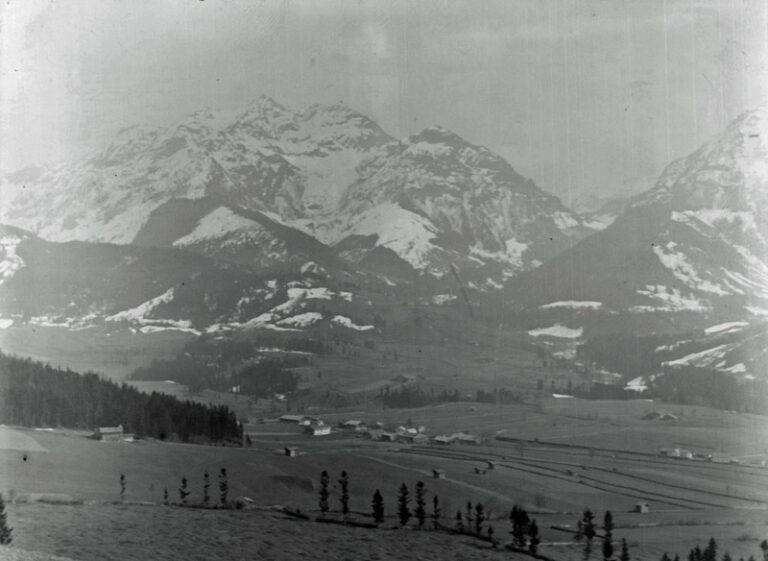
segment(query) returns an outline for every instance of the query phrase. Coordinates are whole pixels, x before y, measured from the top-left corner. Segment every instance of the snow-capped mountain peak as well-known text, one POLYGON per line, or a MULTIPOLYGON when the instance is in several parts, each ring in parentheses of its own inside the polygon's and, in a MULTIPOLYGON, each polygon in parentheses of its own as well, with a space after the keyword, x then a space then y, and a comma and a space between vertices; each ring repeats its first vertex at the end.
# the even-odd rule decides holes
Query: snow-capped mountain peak
MULTIPOLYGON (((534 266, 588 233, 580 218, 519 174, 500 156, 442 127, 431 127, 397 142, 368 117, 343 105, 315 105, 298 112, 262 95, 233 118, 209 108, 192 113, 170 128, 138 126, 122 130, 108 147, 89 159, 46 170, 32 179, 34 189, 21 189, 10 175, 3 178, 3 192, 9 202, 0 209, 0 221, 26 228, 52 241, 79 240, 129 243, 139 236, 147 245, 152 243, 145 227, 154 211, 170 201, 210 199, 226 206, 269 214, 284 225, 310 234, 326 243, 336 244, 352 236, 375 237, 373 246, 354 254, 363 259, 371 248, 384 247, 405 263, 421 272, 444 274, 450 262, 469 269, 491 267, 495 278, 534 266)), ((227 243, 257 239, 252 235, 228 235, 227 243)), ((225 214, 215 216, 223 229, 229 227, 224 222, 240 220, 225 214)), ((226 231, 244 231, 239 222, 226 231)), ((206 241, 205 252, 210 256, 215 249, 206 241)))
POLYGON ((669 164, 653 188, 635 197, 624 212, 608 227, 515 282, 514 290, 521 299, 534 298, 539 304, 564 299, 601 301, 607 307, 635 314, 677 314, 682 312, 714 317, 739 310, 747 317, 758 315, 768 308, 768 220, 768 149, 768 111, 760 109, 742 114, 721 133, 690 154, 669 164))

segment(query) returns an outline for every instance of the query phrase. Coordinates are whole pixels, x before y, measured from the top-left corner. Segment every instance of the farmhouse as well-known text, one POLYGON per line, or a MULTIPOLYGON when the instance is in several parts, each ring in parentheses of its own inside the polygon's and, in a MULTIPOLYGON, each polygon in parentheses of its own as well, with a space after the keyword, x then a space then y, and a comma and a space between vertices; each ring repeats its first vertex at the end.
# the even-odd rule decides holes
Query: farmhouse
POLYGON ((414 435, 418 433, 418 429, 410 427, 402 426, 402 425, 397 427, 396 432, 399 434, 410 434, 414 435))
POLYGON ((394 441, 397 435, 394 433, 380 429, 372 429, 367 432, 369 436, 372 440, 381 441, 394 441))
POLYGON ((482 439, 478 436, 461 432, 454 435, 456 440, 460 443, 465 444, 480 444, 482 439))
POLYGON ((433 469, 432 471, 432 475, 434 479, 445 479, 446 474, 444 470, 440 469, 433 469))
POLYGON ((639 513, 646 513, 650 512, 650 508, 648 503, 646 502, 639 502, 635 504, 634 512, 639 513))
POLYGON ((455 439, 455 435, 438 435, 432 439, 434 443, 444 445, 448 445, 452 443, 455 439))
POLYGON ((365 422, 358 420, 348 420, 342 423, 342 428, 355 430, 356 431, 361 431, 365 430, 366 426, 365 422))
POLYGON ((413 444, 425 443, 429 440, 427 436, 423 434, 397 433, 395 436, 395 440, 402 443, 413 444))
POLYGON ((93 438, 104 441, 122 441, 124 437, 124 430, 122 424, 117 425, 119 426, 113 427, 103 427, 97 428, 93 435, 93 438))
POLYGON ((321 421, 315 421, 308 425, 305 430, 310 434, 314 436, 318 436, 327 435, 331 434, 331 429, 330 425, 328 425, 321 421))

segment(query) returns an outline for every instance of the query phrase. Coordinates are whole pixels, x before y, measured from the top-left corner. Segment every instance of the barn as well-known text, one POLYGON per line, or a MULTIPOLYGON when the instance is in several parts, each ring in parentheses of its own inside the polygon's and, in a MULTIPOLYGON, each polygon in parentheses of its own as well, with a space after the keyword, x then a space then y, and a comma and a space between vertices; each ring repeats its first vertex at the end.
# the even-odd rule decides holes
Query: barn
POLYGON ((124 437, 124 430, 122 424, 117 425, 119 426, 111 427, 100 427, 96 429, 93 435, 94 439, 105 441, 122 441, 124 437))

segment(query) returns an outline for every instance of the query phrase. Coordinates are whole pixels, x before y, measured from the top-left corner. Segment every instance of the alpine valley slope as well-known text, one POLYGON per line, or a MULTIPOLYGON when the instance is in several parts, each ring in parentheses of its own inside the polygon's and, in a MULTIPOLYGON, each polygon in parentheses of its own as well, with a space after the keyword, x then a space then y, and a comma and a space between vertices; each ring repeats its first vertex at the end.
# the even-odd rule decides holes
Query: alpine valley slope
POLYGON ((314 237, 356 268, 370 266, 379 273, 402 277, 402 270, 443 276, 452 263, 471 271, 487 290, 499 286, 503 278, 537 265, 566 248, 592 231, 581 218, 517 173, 500 156, 437 127, 400 141, 394 140, 372 120, 343 106, 313 106, 302 112, 293 111, 263 96, 232 120, 210 110, 199 111, 170 129, 142 125, 122 130, 108 147, 82 160, 45 168, 30 168, 2 176, 0 222, 29 230, 49 241, 87 241, 179 247, 264 268, 277 263, 298 246, 325 259, 328 252, 308 239, 314 237), (265 248, 254 252, 255 243, 265 248))
POLYGON ((763 108, 742 114, 725 131, 688 156, 670 163, 652 189, 635 197, 612 224, 538 267, 513 278, 508 285, 508 297, 530 312, 533 326, 559 324, 586 337, 636 332, 641 324, 645 333, 666 333, 681 339, 676 356, 669 348, 663 349, 666 363, 716 368, 749 376, 765 370, 766 354, 752 350, 768 347, 765 321, 768 314, 768 110, 763 108), (726 340, 719 327, 728 326, 726 340))

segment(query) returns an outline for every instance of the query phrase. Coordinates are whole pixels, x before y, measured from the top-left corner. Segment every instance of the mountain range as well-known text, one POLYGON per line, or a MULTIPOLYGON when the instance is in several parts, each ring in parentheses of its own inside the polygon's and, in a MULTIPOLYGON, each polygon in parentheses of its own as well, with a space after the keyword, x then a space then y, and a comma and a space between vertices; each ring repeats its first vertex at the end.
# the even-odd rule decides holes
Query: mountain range
MULTIPOLYGON (((169 328, 199 333, 262 328, 290 332, 321 328, 376 333, 383 313, 402 305, 453 310, 447 320, 483 321, 483 310, 495 309, 500 298, 534 340, 544 345, 572 344, 600 334, 637 330, 685 338, 723 324, 762 325, 768 308, 768 111, 749 111, 692 154, 670 163, 654 186, 629 200, 613 201, 587 216, 572 212, 488 148, 470 142, 439 126, 402 139, 392 138, 371 119, 344 106, 313 106, 299 113, 263 96, 232 119, 208 109, 190 115, 175 127, 136 126, 120 131, 108 146, 80 160, 3 174, 0 185, 0 297, 3 328, 31 323, 79 328, 95 325, 129 325, 146 333, 169 328)), ((763 360, 721 364, 718 368, 741 373, 760 369, 763 360)), ((749 328, 749 337, 765 338, 765 330, 749 328)))
MULTIPOLYGON (((282 234, 298 242, 301 231, 331 248, 338 246, 337 256, 356 265, 380 248, 418 273, 445 276, 451 263, 472 269, 488 269, 494 281, 543 262, 591 231, 581 218, 517 173, 501 157, 438 126, 402 140, 394 140, 370 119, 343 106, 315 106, 297 113, 263 96, 230 121, 209 110, 194 113, 172 129, 142 126, 122 130, 107 148, 81 161, 45 168, 30 168, 4 177, 0 222, 27 229, 50 241, 84 241, 186 247, 216 253, 216 244, 233 256, 238 253, 234 246, 258 243, 264 248, 260 257, 281 260, 286 254, 282 234), (157 229, 158 222, 174 228, 157 229), (276 225, 285 226, 277 235, 276 225)), ((238 259, 255 257, 251 246, 238 259)), ((312 252, 319 247, 304 236, 312 252)))

